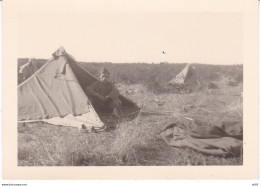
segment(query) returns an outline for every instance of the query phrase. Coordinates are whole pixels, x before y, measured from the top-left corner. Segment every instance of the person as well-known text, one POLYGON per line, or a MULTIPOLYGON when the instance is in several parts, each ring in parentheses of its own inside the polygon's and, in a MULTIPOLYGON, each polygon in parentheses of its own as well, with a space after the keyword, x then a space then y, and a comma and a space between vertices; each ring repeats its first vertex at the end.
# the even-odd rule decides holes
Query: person
POLYGON ((100 71, 100 75, 99 77, 100 81, 96 81, 91 84, 90 86, 86 87, 85 91, 88 96, 90 100, 90 101, 95 108, 95 109, 100 111, 103 112, 112 113, 112 116, 119 117, 119 114, 121 103, 119 99, 119 91, 117 90, 112 82, 110 82, 110 75, 109 71, 105 68, 101 68, 103 69, 100 71))
POLYGON ((37 71, 38 69, 34 62, 34 60, 35 59, 31 58, 27 61, 29 62, 25 64, 20 67, 19 72, 19 76, 21 77, 23 81, 30 77, 33 73, 37 71))

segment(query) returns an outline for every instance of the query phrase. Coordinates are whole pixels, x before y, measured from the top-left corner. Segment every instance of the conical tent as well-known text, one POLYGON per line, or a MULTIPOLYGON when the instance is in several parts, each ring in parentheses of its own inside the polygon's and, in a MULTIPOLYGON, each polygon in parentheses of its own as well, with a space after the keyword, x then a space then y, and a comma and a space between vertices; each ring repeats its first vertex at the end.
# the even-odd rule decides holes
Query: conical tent
MULTIPOLYGON (((18 122, 25 122, 44 121, 51 124, 80 127, 84 124, 86 127, 103 128, 104 124, 99 117, 89 100, 84 90, 89 85, 98 80, 98 79, 77 65, 75 61, 71 56, 67 54, 63 47, 62 47, 53 54, 53 58, 51 59, 29 78, 18 86, 18 122)), ((130 100, 122 96, 119 96, 123 106, 136 107, 136 105, 130 100)))
POLYGON ((183 70, 175 77, 171 80, 170 79, 169 84, 184 84, 187 80, 189 78, 193 75, 194 75, 192 71, 193 71, 194 66, 193 66, 189 64, 187 64, 183 70))

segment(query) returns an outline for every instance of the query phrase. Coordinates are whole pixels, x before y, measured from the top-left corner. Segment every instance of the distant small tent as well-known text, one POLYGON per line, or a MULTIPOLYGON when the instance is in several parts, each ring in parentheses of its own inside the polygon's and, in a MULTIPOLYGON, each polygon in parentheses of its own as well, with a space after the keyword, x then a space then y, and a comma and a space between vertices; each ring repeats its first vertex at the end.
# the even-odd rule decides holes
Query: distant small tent
MULTIPOLYGON (((18 86, 18 122, 30 122, 43 121, 51 124, 76 127, 86 126, 88 128, 101 129, 104 125, 95 109, 90 102, 84 90, 88 86, 94 82, 99 80, 91 74, 80 67, 72 57, 67 53, 63 47, 61 47, 53 54, 53 58, 48 61, 37 71, 25 81, 18 86)), ((122 107, 138 108, 135 103, 120 94, 119 98, 122 103, 122 107)))
POLYGON ((171 85, 178 89, 187 89, 187 91, 193 91, 198 89, 200 85, 199 78, 197 75, 196 71, 195 66, 191 64, 187 64, 183 70, 176 76, 168 82, 168 85, 171 85))
POLYGON ((183 70, 175 77, 173 79, 169 81, 169 84, 183 84, 190 78, 194 75, 194 73, 195 67, 193 65, 187 64, 183 70))
POLYGON ((38 68, 35 63, 34 60, 35 59, 29 59, 28 63, 25 64, 19 67, 19 75, 18 73, 19 79, 21 79, 23 81, 30 77, 30 76, 38 70, 38 68))

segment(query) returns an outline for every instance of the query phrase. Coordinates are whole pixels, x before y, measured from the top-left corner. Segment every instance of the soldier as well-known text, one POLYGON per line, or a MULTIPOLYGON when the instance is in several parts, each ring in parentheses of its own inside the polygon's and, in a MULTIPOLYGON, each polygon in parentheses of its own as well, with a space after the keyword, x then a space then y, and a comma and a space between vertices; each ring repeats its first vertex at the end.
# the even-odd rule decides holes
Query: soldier
POLYGON ((89 98, 91 103, 92 103, 95 108, 96 109, 100 111, 112 113, 112 116, 119 117, 119 114, 121 103, 118 97, 119 97, 119 92, 115 87, 113 83, 109 81, 110 77, 110 75, 109 71, 105 68, 103 68, 100 73, 99 77, 100 81, 96 81, 86 88, 85 91, 89 98))

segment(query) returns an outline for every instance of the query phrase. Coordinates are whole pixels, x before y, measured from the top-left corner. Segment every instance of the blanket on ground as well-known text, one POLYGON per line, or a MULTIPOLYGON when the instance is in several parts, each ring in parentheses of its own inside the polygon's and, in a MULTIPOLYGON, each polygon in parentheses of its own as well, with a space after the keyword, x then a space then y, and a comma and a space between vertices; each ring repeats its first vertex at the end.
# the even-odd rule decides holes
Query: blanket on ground
POLYGON ((217 126, 199 125, 201 124, 195 122, 190 124, 186 125, 185 124, 173 123, 169 125, 160 133, 159 132, 159 137, 163 139, 168 145, 175 147, 186 147, 191 148, 203 153, 213 155, 226 155, 237 156, 242 153, 243 139, 243 135, 242 124, 239 122, 224 122, 217 126))

